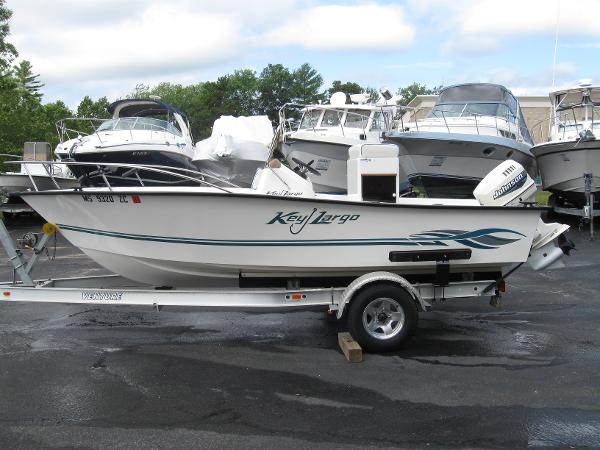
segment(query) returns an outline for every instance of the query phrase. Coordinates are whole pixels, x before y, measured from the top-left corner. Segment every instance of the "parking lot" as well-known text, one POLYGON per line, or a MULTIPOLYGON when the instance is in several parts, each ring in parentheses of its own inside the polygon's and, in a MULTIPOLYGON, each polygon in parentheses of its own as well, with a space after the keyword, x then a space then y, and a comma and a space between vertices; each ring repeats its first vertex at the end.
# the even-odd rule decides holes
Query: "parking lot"
MULTIPOLYGON (((366 354, 363 363, 347 363, 337 344, 337 334, 345 326, 328 322, 322 310, 281 313, 209 312, 186 308, 165 308, 159 312, 147 307, 17 303, 1 301, 0 310, 0 448, 64 447, 83 448, 235 447, 253 448, 454 447, 600 446, 600 240, 590 241, 586 230, 578 231, 575 220, 571 236, 578 248, 568 260, 566 269, 536 273, 525 267, 509 278, 501 309, 491 308, 485 300, 467 299, 435 304, 432 312, 421 314, 417 334, 402 350, 387 354, 366 354)), ((105 272, 59 236, 54 261, 43 255, 34 277, 83 276, 105 272)), ((9 226, 14 237, 42 228, 40 223, 20 219, 9 226)), ((13 274, 2 251, 1 280, 10 280, 13 274)))

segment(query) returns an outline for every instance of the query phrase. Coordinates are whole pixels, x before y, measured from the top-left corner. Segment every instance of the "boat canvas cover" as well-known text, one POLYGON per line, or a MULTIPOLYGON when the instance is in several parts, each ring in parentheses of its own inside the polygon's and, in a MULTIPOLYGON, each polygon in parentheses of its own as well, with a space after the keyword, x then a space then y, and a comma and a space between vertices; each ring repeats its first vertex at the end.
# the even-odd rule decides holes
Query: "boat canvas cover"
POLYGON ((187 121, 187 118, 185 114, 172 105, 161 101, 150 99, 127 99, 116 101, 109 105, 108 110, 111 114, 113 118, 126 117, 142 117, 168 115, 170 114, 179 115, 187 121))
POLYGON ((208 159, 217 160, 224 158, 267 161, 269 147, 274 135, 271 123, 267 116, 256 116, 244 117, 222 116, 214 122, 211 137, 198 142, 195 147, 193 160, 204 160, 208 159))
POLYGON ((468 102, 494 102, 509 103, 509 96, 507 90, 503 87, 498 85, 482 83, 475 84, 469 84, 453 86, 448 87, 441 91, 437 103, 451 103, 455 102, 459 103, 468 102))
POLYGON ((260 116, 244 116, 240 117, 228 116, 222 116, 214 122, 211 137, 215 136, 228 135, 240 140, 259 142, 267 146, 271 143, 274 134, 272 125, 267 115, 260 116))

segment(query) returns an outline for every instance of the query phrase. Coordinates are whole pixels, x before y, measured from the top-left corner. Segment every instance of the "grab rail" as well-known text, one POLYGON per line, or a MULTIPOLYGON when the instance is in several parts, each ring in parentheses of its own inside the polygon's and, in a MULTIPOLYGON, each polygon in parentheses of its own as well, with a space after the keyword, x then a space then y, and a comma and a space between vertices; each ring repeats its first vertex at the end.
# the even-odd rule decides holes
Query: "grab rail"
MULTIPOLYGON (((46 167, 59 164, 70 166, 89 166, 96 167, 99 175, 101 176, 107 188, 112 192, 113 188, 106 177, 107 172, 105 168, 128 168, 133 173, 143 171, 155 173, 179 178, 184 181, 190 181, 199 184, 215 188, 228 193, 232 193, 228 189, 205 180, 205 177, 217 180, 227 184, 231 187, 240 187, 233 183, 215 176, 194 170, 181 168, 173 168, 168 166, 156 165, 127 164, 115 163, 81 162, 61 160, 62 161, 7 161, 8 164, 42 164, 46 167), (188 176, 181 171, 190 174, 188 176)), ((31 182, 37 192, 38 190, 36 184, 29 170, 25 167, 31 182)), ((50 171, 47 170, 49 175, 59 190, 60 186, 50 171)), ((137 179, 142 187, 144 185, 138 174, 137 179)), ((83 177, 78 178, 80 181, 83 177)))
POLYGON ((140 117, 99 118, 75 117, 67 117, 56 122, 56 128, 61 142, 77 137, 86 136, 95 134, 102 144, 102 139, 99 131, 129 131, 131 135, 133 130, 140 130, 153 132, 174 134, 178 136, 182 135, 182 132, 176 128, 172 124, 165 120, 152 118, 157 123, 144 123, 144 128, 137 128, 140 117), (82 129, 70 128, 67 124, 73 122, 79 122, 90 127, 90 131, 85 131, 82 129), (109 121, 114 121, 113 128, 104 130, 98 130, 100 125, 109 121))
MULTIPOLYGON (((452 133, 451 128, 463 128, 471 125, 463 123, 452 124, 448 122, 448 117, 458 117, 462 119, 473 118, 476 132, 479 135, 485 134, 482 129, 489 128, 481 119, 487 117, 494 118, 494 122, 490 127, 495 129, 496 135, 506 137, 501 131, 509 132, 514 135, 514 140, 521 142, 525 140, 518 123, 511 122, 508 118, 483 114, 479 113, 471 112, 467 115, 453 116, 447 116, 447 113, 456 113, 454 111, 439 109, 420 108, 416 109, 407 107, 403 109, 410 111, 409 120, 412 115, 413 120, 406 123, 413 126, 419 132, 419 125, 425 126, 427 121, 433 119, 437 119, 443 122, 443 126, 448 133, 452 133), (416 120, 417 112, 429 110, 435 117, 427 117, 421 120, 416 120), (507 128, 505 130, 500 126, 499 119, 505 121, 507 128)), ((402 116, 401 119, 403 131, 404 131, 404 121, 402 116)), ((430 121, 427 125, 431 126, 433 125, 430 121)))
POLYGON ((532 136, 539 132, 539 142, 546 142, 552 140, 552 134, 553 128, 556 128, 555 138, 558 137, 562 139, 570 138, 567 128, 573 128, 572 136, 575 140, 579 133, 585 130, 585 122, 589 123, 588 129, 593 132, 595 128, 598 132, 600 128, 600 122, 595 119, 600 107, 587 105, 577 105, 569 107, 564 107, 556 113, 535 123, 531 128, 532 136), (587 121, 586 121, 584 108, 590 108, 587 121))

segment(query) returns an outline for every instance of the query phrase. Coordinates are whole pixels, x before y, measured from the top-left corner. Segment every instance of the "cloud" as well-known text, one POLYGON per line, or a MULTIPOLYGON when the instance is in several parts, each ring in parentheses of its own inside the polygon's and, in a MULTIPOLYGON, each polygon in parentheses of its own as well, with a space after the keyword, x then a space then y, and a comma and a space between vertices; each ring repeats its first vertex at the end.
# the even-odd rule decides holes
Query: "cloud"
POLYGON ((452 67, 453 64, 447 61, 415 61, 417 62, 394 64, 389 64, 384 66, 384 69, 392 69, 394 70, 399 69, 446 69, 452 67))
POLYGON ((16 35, 15 43, 22 57, 31 61, 36 71, 42 73, 45 81, 72 79, 103 80, 114 78, 141 77, 178 72, 220 63, 233 57, 243 50, 244 46, 240 31, 240 24, 229 15, 182 9, 175 3, 155 3, 133 14, 116 16, 114 22, 92 18, 82 23, 76 21, 64 26, 56 26, 49 32, 16 35))
POLYGON ((600 29, 594 21, 585 19, 600 16, 600 0, 577 0, 576 4, 563 0, 455 0, 451 1, 441 0, 408 0, 407 5, 408 14, 425 20, 427 30, 445 38, 441 46, 442 51, 470 56, 493 52, 532 35, 547 36, 551 39, 555 34, 558 19, 559 38, 563 36, 600 36, 600 29))
POLYGON ((442 44, 441 48, 443 53, 458 53, 469 56, 476 56, 485 55, 497 50, 501 47, 499 40, 495 37, 479 36, 460 36, 449 40, 442 44))
POLYGON ((560 87, 572 87, 578 84, 577 76, 580 69, 576 64, 569 62, 564 62, 556 65, 554 70, 555 88, 552 87, 553 75, 553 70, 551 66, 547 66, 541 69, 528 73, 505 67, 498 67, 489 69, 484 72, 481 77, 481 81, 501 84, 508 87, 515 95, 547 95, 550 91, 555 90, 560 87))
POLYGON ((516 33, 521 34, 533 34, 554 33, 558 16, 559 22, 559 32, 574 35, 600 35, 600 29, 594 21, 585 19, 600 16, 600 0, 577 0, 576 4, 562 0, 559 7, 559 0, 535 0, 531 1, 515 0, 504 0, 500 2, 496 0, 476 0, 469 9, 462 10, 461 29, 463 34, 479 35, 510 36, 516 33))
POLYGON ((295 15, 282 25, 267 33, 266 40, 273 46, 297 45, 316 50, 385 50, 403 48, 412 44, 415 32, 412 26, 405 21, 403 8, 395 5, 362 4, 349 6, 335 5, 317 6, 295 15))

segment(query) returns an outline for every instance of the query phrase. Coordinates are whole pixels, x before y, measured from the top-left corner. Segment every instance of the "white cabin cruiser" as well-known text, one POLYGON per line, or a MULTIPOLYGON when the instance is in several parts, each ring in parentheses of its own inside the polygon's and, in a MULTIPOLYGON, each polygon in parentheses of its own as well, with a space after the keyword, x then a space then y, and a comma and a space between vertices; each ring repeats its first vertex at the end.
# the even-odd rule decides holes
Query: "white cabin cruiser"
POLYGON ((536 174, 535 161, 530 151, 532 141, 517 100, 509 90, 499 85, 483 83, 472 83, 447 87, 440 92, 438 101, 424 120, 401 124, 402 128, 386 134, 386 138, 400 147, 400 165, 406 173, 410 182, 431 197, 447 198, 445 197, 470 198, 475 187, 487 173, 504 160, 511 159, 523 166, 532 177, 536 174))
POLYGON ((213 182, 218 184, 218 180, 226 180, 229 185, 233 184, 242 187, 250 187, 256 173, 257 169, 264 167, 271 154, 271 145, 274 137, 273 128, 268 116, 222 116, 213 123, 211 136, 197 143, 194 150, 193 161, 198 170, 204 174, 210 175, 213 182))
MULTIPOLYGON (((170 167, 174 169, 195 170, 192 160, 193 152, 193 144, 188 121, 185 115, 173 106, 155 99, 128 99, 115 102, 108 106, 113 118, 106 120, 101 120, 90 135, 69 127, 71 123, 86 124, 97 119, 70 118, 61 120, 57 126, 61 140, 55 151, 56 155, 65 162, 90 162, 152 165, 170 167)), ((106 177, 113 186, 144 185, 163 185, 187 183, 181 179, 144 171, 119 170, 115 168, 108 172, 100 167, 73 164, 69 166, 84 186, 104 186, 106 177)))
POLYGON ((557 206, 573 206, 580 208, 588 202, 586 198, 586 183, 588 193, 597 193, 600 189, 600 123, 600 86, 583 83, 580 87, 556 91, 549 94, 554 113, 550 125, 549 141, 532 147, 532 152, 536 158, 541 178, 543 189, 553 193, 548 203, 557 206))
MULTIPOLYGON (((388 100, 376 103, 368 103, 368 94, 355 94, 349 95, 342 92, 336 92, 331 97, 329 104, 305 105, 298 129, 285 133, 280 148, 281 152, 293 169, 298 168, 304 163, 309 165, 315 170, 310 177, 316 192, 322 193, 343 194, 347 192, 346 177, 346 166, 348 158, 348 149, 353 145, 364 143, 380 143, 382 133, 391 129, 396 108, 394 99, 388 94, 388 100)), ((280 114, 280 122, 285 123, 285 116, 280 114)))
POLYGON ((104 187, 24 193, 24 200, 48 221, 56 224, 66 238, 97 262, 112 271, 132 280, 150 285, 179 287, 260 285, 297 279, 302 283, 319 278, 321 285, 332 285, 339 279, 352 279, 365 273, 381 270, 397 273, 409 279, 438 276, 440 263, 447 263, 446 278, 456 280, 499 279, 509 266, 528 261, 539 269, 557 263, 563 251, 552 242, 569 227, 558 224, 544 225, 539 218, 541 209, 520 204, 536 192, 534 182, 517 162, 507 161, 491 172, 475 191, 476 199, 400 198, 398 152, 396 145, 362 145, 351 147, 348 168, 348 192, 347 196, 315 194, 311 182, 275 160, 258 173, 251 188, 193 187, 104 187))

